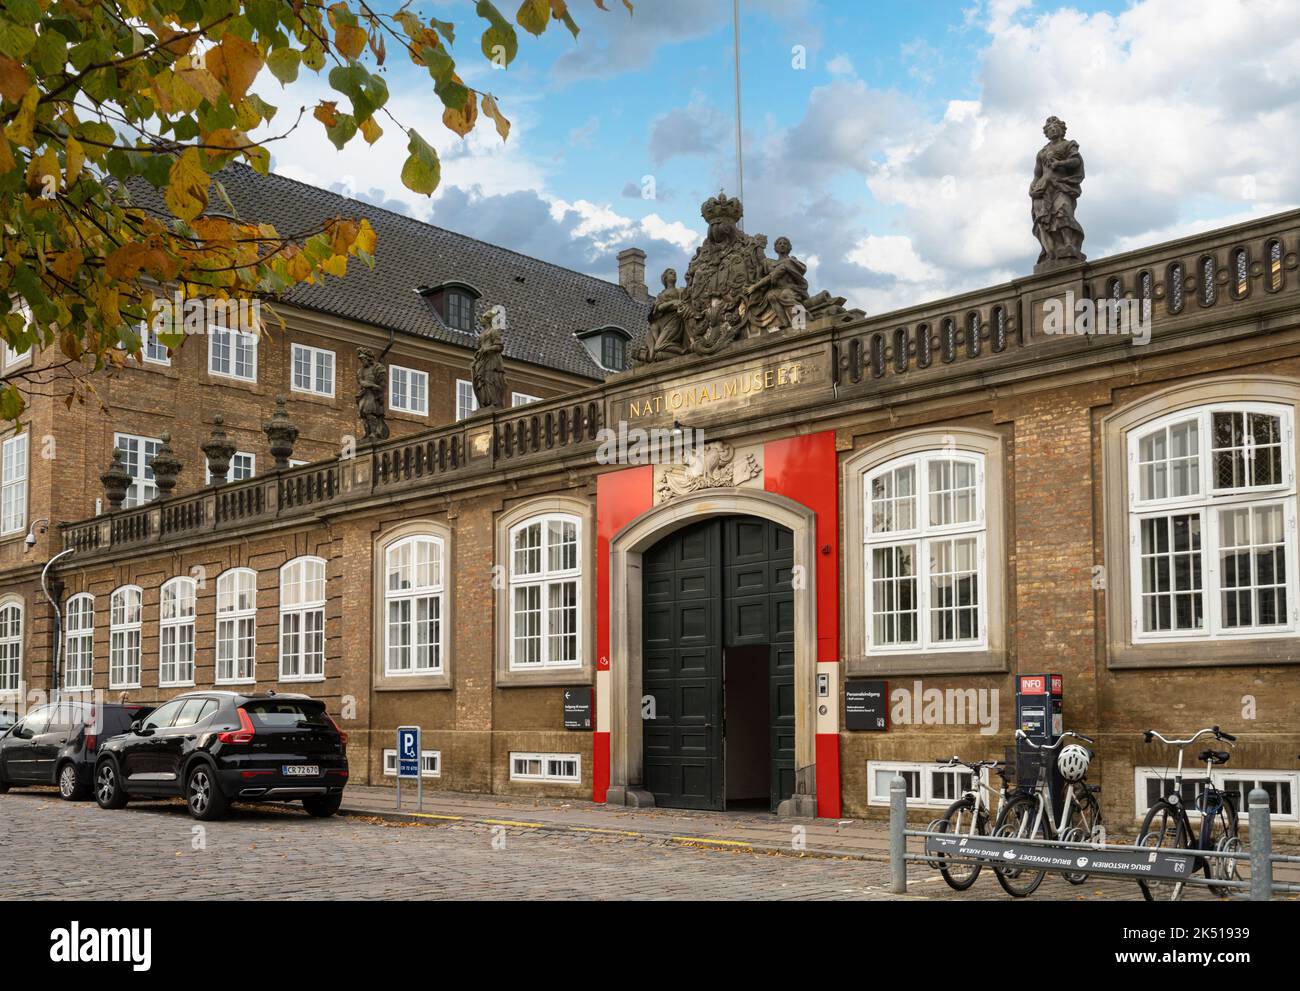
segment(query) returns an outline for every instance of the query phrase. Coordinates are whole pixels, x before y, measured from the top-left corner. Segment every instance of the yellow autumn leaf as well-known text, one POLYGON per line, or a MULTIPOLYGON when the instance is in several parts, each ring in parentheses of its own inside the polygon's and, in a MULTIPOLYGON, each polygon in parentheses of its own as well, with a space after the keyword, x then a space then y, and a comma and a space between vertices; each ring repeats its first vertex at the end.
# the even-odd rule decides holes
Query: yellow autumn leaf
POLYGON ((443 121, 446 126, 463 138, 474 128, 478 113, 476 97, 474 91, 467 91, 467 99, 463 108, 458 110, 449 107, 444 110, 443 121))
POLYGON ((18 111, 14 116, 11 122, 5 130, 5 136, 10 140, 21 147, 34 148, 33 130, 35 121, 35 110, 41 95, 40 89, 36 86, 32 86, 23 97, 18 111))
POLYGON ((190 146, 173 163, 169 171, 169 181, 163 196, 167 205, 176 216, 186 221, 194 220, 207 206, 210 178, 202 166, 198 149, 190 146))
POLYGON ((482 112, 491 118, 495 123, 497 132, 503 140, 508 138, 511 126, 508 120, 501 113, 494 97, 489 94, 484 94, 481 101, 482 112))
POLYGON ((363 137, 367 143, 372 145, 384 134, 382 129, 372 116, 361 122, 359 128, 363 137))
POLYGON ((321 270, 326 274, 342 277, 346 275, 347 269, 347 255, 332 255, 320 263, 321 270))
POLYGON ((65 148, 65 182, 69 188, 73 186, 79 177, 85 160, 84 150, 81 144, 75 137, 69 136, 65 148))
POLYGON ((373 255, 376 247, 376 234, 368 220, 362 219, 359 224, 356 239, 353 247, 357 251, 363 252, 368 255, 373 255))

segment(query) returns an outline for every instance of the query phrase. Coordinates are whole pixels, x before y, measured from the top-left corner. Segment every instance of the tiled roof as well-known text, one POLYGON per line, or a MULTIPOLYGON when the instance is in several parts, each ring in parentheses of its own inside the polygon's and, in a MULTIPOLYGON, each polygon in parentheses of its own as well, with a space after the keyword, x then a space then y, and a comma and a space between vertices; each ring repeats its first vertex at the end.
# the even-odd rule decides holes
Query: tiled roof
MULTIPOLYGON (((345 278, 329 278, 322 284, 296 286, 284 298, 288 304, 473 350, 478 332, 468 333, 448 327, 418 289, 463 282, 481 293, 475 315, 499 302, 507 311, 506 357, 599 380, 606 375, 575 335, 607 327, 621 327, 633 340, 641 337, 647 321, 647 305, 634 299, 620 286, 276 174, 263 176, 245 165, 233 164, 217 175, 242 220, 272 223, 283 236, 316 228, 329 217, 367 218, 377 234, 376 263, 372 271, 353 259, 345 278)), ((150 187, 132 181, 129 188, 136 203, 162 209, 161 197, 150 187)), ((210 204, 211 213, 225 212, 215 195, 210 204)))

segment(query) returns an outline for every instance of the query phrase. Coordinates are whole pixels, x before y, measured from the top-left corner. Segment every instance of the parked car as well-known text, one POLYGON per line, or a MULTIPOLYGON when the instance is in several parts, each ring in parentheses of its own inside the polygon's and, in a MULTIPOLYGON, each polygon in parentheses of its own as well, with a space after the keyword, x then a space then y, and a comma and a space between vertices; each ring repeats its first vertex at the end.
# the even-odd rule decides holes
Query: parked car
POLYGON ((12 726, 0 741, 0 793, 7 792, 11 786, 56 784, 64 800, 82 800, 90 798, 94 764, 101 741, 126 731, 133 722, 148 715, 151 710, 149 706, 114 703, 99 704, 80 701, 61 701, 34 708, 12 726))
POLYGON ((225 691, 195 691, 168 700, 126 732, 103 743, 95 766, 95 798, 103 809, 120 809, 132 798, 180 796, 186 800, 191 814, 202 821, 221 818, 231 801, 302 801, 305 811, 316 817, 332 816, 339 809, 349 773, 346 752, 347 737, 327 713, 322 702, 302 694, 244 694, 225 691))
POLYGON ((10 710, 0 708, 0 738, 18 721, 18 717, 16 713, 10 710))

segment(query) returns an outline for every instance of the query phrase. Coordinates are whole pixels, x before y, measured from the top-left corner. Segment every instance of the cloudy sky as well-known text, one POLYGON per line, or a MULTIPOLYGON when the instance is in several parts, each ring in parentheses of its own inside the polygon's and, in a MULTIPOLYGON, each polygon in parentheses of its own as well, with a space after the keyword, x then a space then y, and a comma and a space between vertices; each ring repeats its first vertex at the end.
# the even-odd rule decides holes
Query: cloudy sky
MULTIPOLYGON (((1039 250, 1029 229, 1027 187, 1046 116, 1062 116, 1085 154, 1087 178, 1079 212, 1092 258, 1296 206, 1300 192, 1300 3, 1290 0, 933 0, 913 4, 870 0, 742 0, 741 47, 746 224, 748 231, 790 236, 815 288, 828 288, 870 312, 879 313, 1029 273, 1039 250)), ((520 56, 509 70, 494 70, 477 51, 482 23, 467 0, 419 0, 411 9, 457 23, 461 74, 471 86, 496 94, 515 128, 507 143, 482 126, 465 141, 444 129, 428 75, 391 57, 387 75, 394 115, 435 144, 443 157, 443 185, 432 199, 410 194, 399 182, 406 141, 393 125, 373 149, 359 141, 337 153, 313 120, 271 148, 276 171, 611 280, 618 250, 635 245, 648 251, 652 288, 667 265, 683 270, 704 230, 698 208, 704 198, 737 188, 731 0, 636 0, 632 18, 613 0, 604 14, 586 0, 569 0, 584 29, 576 42, 558 24, 541 40, 522 33, 520 56)), ((320 81, 305 75, 284 93, 269 75, 258 91, 286 109, 330 96, 320 81)))

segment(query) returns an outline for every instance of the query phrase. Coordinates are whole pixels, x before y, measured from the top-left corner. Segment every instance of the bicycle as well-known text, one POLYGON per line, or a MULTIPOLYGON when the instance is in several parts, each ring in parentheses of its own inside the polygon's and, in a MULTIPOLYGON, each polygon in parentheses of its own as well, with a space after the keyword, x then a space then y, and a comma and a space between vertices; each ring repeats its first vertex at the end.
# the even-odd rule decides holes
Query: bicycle
MULTIPOLYGON (((1207 749, 1197 756, 1198 761, 1206 761, 1206 787, 1193 801, 1201 816, 1200 830, 1193 830, 1183 794, 1183 758, 1185 749, 1207 735, 1235 747, 1237 738, 1215 726, 1200 731, 1185 740, 1170 740, 1152 729, 1144 732, 1144 741, 1148 744, 1155 740, 1178 748, 1178 760, 1172 791, 1151 806, 1143 821, 1138 845, 1159 848, 1187 849, 1218 853, 1240 853, 1242 845, 1238 832, 1238 812, 1233 794, 1214 787, 1212 772, 1215 766, 1226 764, 1230 758, 1229 752, 1207 749)), ((1192 867, 1192 873, 1202 869, 1209 881, 1240 881, 1239 861, 1234 857, 1196 857, 1192 867)), ((1185 881, 1139 881, 1139 885, 1146 901, 1181 900, 1185 890, 1185 881)), ((1210 884, 1211 890, 1220 897, 1227 897, 1234 891, 1230 886, 1210 884)))
MULTIPOLYGON (((1102 831, 1100 807, 1096 798, 1101 786, 1088 785, 1084 778, 1093 753, 1078 744, 1064 746, 1069 738, 1093 745, 1093 739, 1073 732, 1063 732, 1054 744, 1036 744, 1019 728, 1015 735, 1041 755, 1034 779, 1021 785, 1000 810, 993 836, 1075 843, 1099 841, 1102 831), (1053 818, 1056 796, 1047 764, 1047 754, 1059 750, 1058 761, 1067 784, 1059 821, 1053 818)), ((1047 872, 999 865, 994 868, 998 882, 1009 895, 1019 898, 1028 897, 1039 887, 1047 872)), ((1069 873, 1064 876, 1071 884, 1080 885, 1088 880, 1087 873, 1069 873)))
MULTIPOLYGON (((1009 794, 1005 762, 994 760, 968 762, 955 755, 949 759, 939 758, 934 762, 944 767, 965 767, 972 772, 972 787, 948 808, 944 816, 933 820, 926 830, 930 832, 946 832, 954 835, 987 836, 991 807, 985 800, 985 793, 992 797, 993 790, 984 780, 981 772, 986 769, 995 768, 1002 779, 1001 802, 1005 803, 1009 794)), ((939 853, 929 865, 939 870, 945 881, 954 890, 965 891, 973 885, 982 871, 982 864, 951 861, 947 856, 939 853)))

